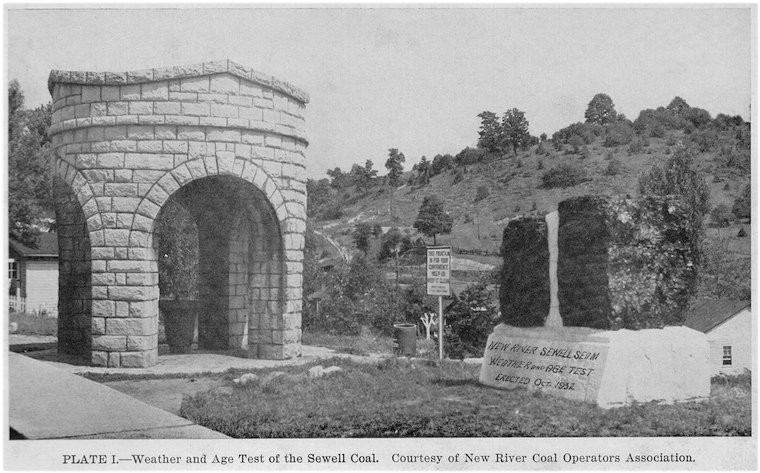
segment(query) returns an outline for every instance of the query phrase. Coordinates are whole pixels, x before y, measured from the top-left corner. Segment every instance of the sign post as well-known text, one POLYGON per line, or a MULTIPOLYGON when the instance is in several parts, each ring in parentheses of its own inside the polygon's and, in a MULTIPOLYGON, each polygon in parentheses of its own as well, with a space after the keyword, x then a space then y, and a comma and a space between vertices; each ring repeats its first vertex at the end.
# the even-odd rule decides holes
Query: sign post
POLYGON ((427 294, 439 297, 439 358, 443 360, 443 340, 444 334, 443 311, 443 304, 442 300, 444 296, 450 296, 451 292, 450 283, 450 273, 451 247, 427 247, 427 294))

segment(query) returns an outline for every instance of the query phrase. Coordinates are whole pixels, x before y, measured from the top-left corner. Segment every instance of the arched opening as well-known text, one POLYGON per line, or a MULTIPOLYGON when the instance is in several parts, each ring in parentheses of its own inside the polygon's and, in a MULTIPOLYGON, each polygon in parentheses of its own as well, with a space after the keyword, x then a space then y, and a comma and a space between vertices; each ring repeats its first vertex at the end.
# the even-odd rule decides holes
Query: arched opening
MULTIPOLYGON (((248 182, 233 176, 211 176, 192 181, 175 192, 161 208, 154 227, 154 246, 156 250, 159 270, 159 290, 161 299, 190 296, 195 302, 180 307, 187 317, 197 317, 197 348, 203 350, 241 350, 251 357, 266 357, 273 345, 281 345, 283 296, 283 254, 281 233, 276 215, 264 193, 248 182)), ((161 304, 168 340, 174 316, 163 310, 168 304, 161 304)), ((190 333, 185 319, 185 329, 190 333)))
POLYGON ((53 184, 53 189, 59 250, 58 353, 89 358, 91 353, 92 335, 104 334, 106 328, 92 322, 92 307, 94 295, 92 291, 91 258, 91 247, 87 221, 81 206, 72 188, 61 177, 55 177, 53 184))

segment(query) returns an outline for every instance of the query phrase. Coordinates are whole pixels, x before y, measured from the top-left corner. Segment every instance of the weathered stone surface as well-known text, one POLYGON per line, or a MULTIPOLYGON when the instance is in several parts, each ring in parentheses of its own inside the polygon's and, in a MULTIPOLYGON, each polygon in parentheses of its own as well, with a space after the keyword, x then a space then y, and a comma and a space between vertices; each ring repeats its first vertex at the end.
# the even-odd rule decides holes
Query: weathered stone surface
MULTIPOLYGON (((217 316, 201 318, 206 348, 246 347, 254 357, 280 359, 300 355, 300 292, 305 222, 303 165, 293 168, 292 149, 301 151, 308 145, 302 131, 294 129, 289 110, 303 111, 308 95, 286 83, 226 60, 207 63, 118 73, 52 71, 49 86, 54 99, 53 119, 49 132, 55 155, 52 166, 61 183, 56 203, 61 227, 85 228, 87 233, 61 237, 60 248, 79 248, 77 254, 62 252, 61 264, 66 270, 60 298, 78 295, 66 306, 66 312, 86 321, 82 327, 62 327, 58 334, 62 351, 81 351, 95 364, 105 366, 149 366, 157 361, 156 339, 152 324, 157 320, 157 273, 153 234, 156 218, 168 198, 210 177, 214 190, 233 176, 248 181, 249 195, 227 195, 227 205, 216 212, 221 216, 205 234, 221 229, 234 235, 226 240, 241 245, 234 254, 223 255, 210 249, 204 256, 207 266, 229 260, 232 277, 225 281, 208 280, 217 316), (256 228, 237 230, 225 216, 244 211, 256 215, 256 228), (248 261, 248 234, 263 238, 267 245, 249 243, 254 261, 248 261), (247 278, 248 272, 261 272, 264 278, 247 278), (280 288, 281 281, 289 285, 285 294, 280 288), (287 242, 278 228, 287 228, 287 242), (261 157, 269 160, 263 171, 261 157), (300 179, 299 189, 292 187, 300 179)), ((213 238, 202 237, 204 246, 226 248, 213 238)), ((207 197, 195 205, 201 210, 215 193, 207 190, 207 197)))
POLYGON ((685 327, 668 327, 657 329, 605 331, 579 327, 547 328, 542 327, 522 328, 498 325, 488 340, 480 374, 480 383, 504 389, 523 389, 595 404, 607 408, 654 401, 669 403, 680 401, 708 399, 710 392, 709 345, 704 334, 685 327))

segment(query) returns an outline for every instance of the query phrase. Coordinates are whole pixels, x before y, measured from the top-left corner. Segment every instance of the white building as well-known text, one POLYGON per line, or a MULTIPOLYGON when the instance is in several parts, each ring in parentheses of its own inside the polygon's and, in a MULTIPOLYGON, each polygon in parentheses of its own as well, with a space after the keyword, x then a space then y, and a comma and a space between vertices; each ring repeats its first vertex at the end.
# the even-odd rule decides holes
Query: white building
POLYGON ((685 326, 705 333, 711 349, 710 357, 711 369, 714 374, 739 374, 745 370, 752 370, 752 320, 750 303, 723 299, 718 300, 704 299, 696 302, 687 313, 685 326))
POLYGON ((9 250, 8 275, 12 288, 17 288, 17 293, 24 302, 18 309, 31 313, 38 313, 57 314, 58 296, 58 245, 57 234, 53 232, 44 232, 40 234, 36 245, 32 247, 21 243, 13 239, 9 239, 9 250))

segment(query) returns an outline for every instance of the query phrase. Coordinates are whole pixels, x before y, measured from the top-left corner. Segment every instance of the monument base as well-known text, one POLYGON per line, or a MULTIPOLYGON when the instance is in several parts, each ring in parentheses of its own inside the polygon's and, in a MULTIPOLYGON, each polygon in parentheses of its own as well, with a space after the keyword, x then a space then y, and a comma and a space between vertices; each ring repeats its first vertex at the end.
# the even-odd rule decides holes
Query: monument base
POLYGON ((710 392, 709 345, 703 333, 681 326, 671 326, 659 329, 605 331, 579 327, 541 327, 521 328, 500 324, 489 337, 480 371, 480 383, 497 388, 539 390, 547 394, 596 404, 604 408, 618 407, 637 402, 657 401, 667 403, 682 401, 708 399, 710 392))

